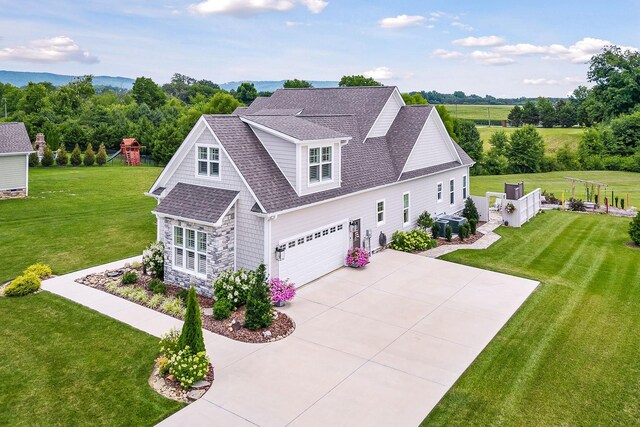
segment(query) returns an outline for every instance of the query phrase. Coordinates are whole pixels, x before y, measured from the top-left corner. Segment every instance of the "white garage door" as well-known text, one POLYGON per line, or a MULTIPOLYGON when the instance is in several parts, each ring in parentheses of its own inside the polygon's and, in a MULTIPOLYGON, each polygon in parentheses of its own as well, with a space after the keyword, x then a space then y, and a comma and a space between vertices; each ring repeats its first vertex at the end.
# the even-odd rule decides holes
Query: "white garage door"
POLYGON ((279 277, 285 279, 287 278, 298 286, 305 284, 344 265, 344 260, 348 246, 348 221, 328 225, 319 229, 311 230, 306 233, 280 241, 280 246, 285 246, 284 260, 279 261, 279 277))

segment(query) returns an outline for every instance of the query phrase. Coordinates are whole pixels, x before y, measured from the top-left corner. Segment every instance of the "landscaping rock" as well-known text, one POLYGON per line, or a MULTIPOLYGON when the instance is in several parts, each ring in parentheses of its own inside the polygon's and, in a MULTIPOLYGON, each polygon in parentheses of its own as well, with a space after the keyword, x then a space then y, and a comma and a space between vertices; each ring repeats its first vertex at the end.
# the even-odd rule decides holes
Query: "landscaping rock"
POLYGON ((238 322, 234 320, 231 325, 231 329, 234 331, 237 331, 241 329, 242 325, 238 322))
POLYGON ((272 335, 271 331, 269 331, 267 330, 262 333, 265 338, 270 338, 272 335))
POLYGON ((211 382, 202 380, 198 381, 192 385, 192 388, 196 389, 203 388, 207 387, 211 385, 211 382))
POLYGON ((206 390, 202 389, 194 389, 196 390, 192 390, 187 393, 187 398, 190 400, 194 401, 200 399, 204 394, 206 390))

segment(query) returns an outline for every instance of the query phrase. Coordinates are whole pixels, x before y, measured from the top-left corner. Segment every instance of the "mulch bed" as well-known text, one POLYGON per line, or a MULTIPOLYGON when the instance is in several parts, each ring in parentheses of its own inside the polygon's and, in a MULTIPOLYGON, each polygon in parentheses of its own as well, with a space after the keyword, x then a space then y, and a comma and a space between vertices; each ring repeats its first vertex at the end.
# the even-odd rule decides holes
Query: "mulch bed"
POLYGON ((640 246, 635 243, 631 241, 625 243, 626 246, 633 249, 640 249, 640 246))
POLYGON ((485 235, 477 231, 475 235, 471 235, 462 242, 457 235, 453 237, 451 242, 449 242, 444 238, 440 237, 436 239, 437 245, 438 246, 458 245, 462 245, 471 244, 478 240, 485 235))
MULTIPOLYGON (((250 343, 261 343, 277 341, 291 334, 295 328, 295 324, 291 318, 285 314, 274 309, 274 319, 272 325, 266 328, 253 331, 243 327, 245 316, 245 308, 241 307, 232 313, 228 319, 216 320, 210 313, 215 301, 212 297, 198 295, 198 301, 202 311, 202 317, 203 329, 239 341, 250 343)), ((89 275, 76 280, 77 283, 92 287, 154 310, 169 315, 183 321, 183 317, 170 313, 166 313, 156 308, 149 307, 137 301, 133 301, 109 291, 106 287, 106 283, 120 282, 122 274, 128 271, 135 271, 138 275, 138 282, 131 285, 145 290, 150 298, 153 294, 145 288, 147 283, 152 280, 151 276, 143 274, 141 267, 126 266, 122 268, 89 275)), ((167 289, 166 297, 175 296, 184 288, 166 283, 167 289)))

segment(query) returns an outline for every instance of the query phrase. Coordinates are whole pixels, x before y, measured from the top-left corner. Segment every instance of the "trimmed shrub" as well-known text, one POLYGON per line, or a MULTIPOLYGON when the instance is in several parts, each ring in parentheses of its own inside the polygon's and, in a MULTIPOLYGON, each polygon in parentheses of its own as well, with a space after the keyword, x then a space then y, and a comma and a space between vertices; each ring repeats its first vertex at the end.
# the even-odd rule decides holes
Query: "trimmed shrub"
POLYGON ((450 225, 446 225, 445 228, 445 237, 448 243, 452 241, 453 231, 451 226, 450 225))
POLYGON ((209 360, 204 351, 195 353, 187 346, 170 357, 168 363, 168 370, 184 388, 189 388, 196 382, 205 378, 209 368, 209 360))
POLYGON ((425 211, 419 215, 417 222, 417 225, 424 230, 430 229, 433 226, 434 222, 429 212, 425 211))
POLYGON ((470 235, 470 227, 468 223, 463 223, 465 224, 460 225, 458 233, 460 239, 463 240, 467 239, 470 235))
POLYGON ((436 239, 438 236, 439 238, 440 228, 440 224, 439 224, 436 222, 434 222, 431 228, 431 234, 434 239, 436 239))
POLYGON ((180 336, 180 332, 174 328, 171 328, 168 332, 162 335, 159 343, 160 347, 160 352, 169 358, 174 355, 177 354, 180 349, 178 343, 180 336))
POLYGON ((629 228, 629 234, 631 239, 636 245, 640 245, 640 211, 634 218, 631 222, 629 228))
POLYGON ((155 294, 149 299, 148 306, 154 309, 159 308, 162 303, 164 299, 163 295, 159 294, 155 294))
POLYGON ((255 273, 251 271, 247 271, 241 268, 237 271, 229 270, 222 272, 214 282, 213 286, 214 294, 216 300, 227 299, 232 303, 234 308, 236 308, 246 304, 248 294, 250 285, 254 277, 255 273))
POLYGON ((56 164, 59 166, 66 166, 68 163, 68 154, 67 152, 64 144, 60 144, 60 146, 57 151, 56 164))
POLYGON ((204 352, 205 348, 202 331, 202 320, 195 287, 192 285, 189 290, 187 299, 185 316, 182 330, 178 344, 181 349, 191 349, 192 352, 197 353, 204 352))
POLYGON ((138 274, 134 271, 126 271, 122 276, 121 281, 123 285, 127 285, 134 284, 136 283, 138 279, 138 274))
POLYGON ((477 224, 479 220, 479 214, 476 206, 473 200, 469 197, 465 200, 465 206, 462 212, 462 216, 466 218, 468 221, 475 220, 477 224))
POLYGON ((37 167, 40 163, 37 152, 33 151, 35 152, 30 153, 29 156, 29 167, 37 167))
POLYGON ((71 154, 70 159, 70 164, 73 166, 80 166, 82 162, 82 157, 80 149, 78 144, 76 144, 71 154))
POLYGON ((95 162, 95 153, 93 150, 92 145, 90 142, 85 150, 83 162, 85 166, 92 166, 95 162))
POLYGON ((619 197, 617 196, 616 195, 614 199, 615 203, 615 207, 617 208, 619 203, 619 197))
POLYGON ((41 165, 44 167, 49 167, 53 165, 54 163, 54 158, 53 151, 47 146, 46 145, 43 152, 43 156, 41 160, 41 165))
POLYGON ((233 304, 229 300, 225 299, 220 299, 215 302, 213 308, 213 317, 218 320, 222 320, 226 319, 230 316, 233 309, 233 304))
POLYGON ((185 304, 187 299, 188 293, 189 292, 185 289, 181 289, 181 290, 177 292, 176 297, 182 304, 185 304))
POLYGON ((4 295, 10 297, 16 297, 28 295, 33 293, 39 290, 41 286, 41 282, 39 277, 32 273, 27 273, 14 279, 4 290, 4 295))
POLYGON ((477 221, 473 220, 469 220, 468 224, 469 226, 469 230, 471 235, 475 235, 477 232, 477 221))
POLYGON ((164 300, 160 306, 160 310, 168 314, 171 314, 177 316, 182 316, 184 313, 184 303, 180 298, 176 297, 169 297, 164 299, 164 300))
POLYGON ((167 291, 167 286, 160 280, 156 278, 153 278, 147 285, 147 289, 150 291, 154 294, 156 294, 165 295, 167 291))
POLYGON ((252 330, 256 330, 270 326, 273 320, 273 310, 270 292, 266 278, 266 269, 263 262, 256 271, 249 290, 249 294, 247 298, 246 309, 245 327, 252 330))
POLYGON ((96 163, 100 166, 102 166, 106 164, 108 159, 107 158, 106 150, 104 144, 100 144, 99 149, 96 156, 96 163))
POLYGON ((154 242, 147 247, 143 252, 142 257, 142 263, 146 272, 150 272, 153 276, 162 280, 164 277, 164 246, 162 242, 154 242))
POLYGON ((624 210, 625 208, 625 200, 626 199, 622 198, 620 200, 620 208, 624 210))
POLYGON ((37 263, 30 266, 24 270, 23 274, 27 274, 31 273, 34 274, 41 279, 45 277, 48 277, 52 275, 52 270, 48 265, 41 263, 37 263))
POLYGON ((582 212, 586 211, 586 208, 583 201, 580 199, 570 199, 569 202, 569 210, 578 212, 582 212))
POLYGON ((421 229, 416 229, 409 232, 397 231, 392 234, 392 241, 390 245, 393 249, 408 252, 423 251, 436 246, 436 243, 427 232, 421 229))

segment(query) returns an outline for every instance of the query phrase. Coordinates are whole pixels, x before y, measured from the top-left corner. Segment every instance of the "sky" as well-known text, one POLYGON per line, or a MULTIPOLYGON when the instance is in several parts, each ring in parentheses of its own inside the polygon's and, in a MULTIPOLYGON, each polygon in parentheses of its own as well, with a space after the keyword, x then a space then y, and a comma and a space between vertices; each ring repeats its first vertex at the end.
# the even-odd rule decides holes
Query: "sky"
POLYGON ((132 77, 145 76, 165 84, 175 72, 220 83, 243 80, 280 80, 292 78, 311 80, 339 80, 342 75, 363 74, 373 77, 386 85, 397 85, 401 91, 432 90, 448 93, 458 90, 483 96, 487 94, 498 97, 541 96, 565 96, 580 84, 587 84, 588 59, 605 45, 614 44, 631 49, 640 48, 640 2, 611 0, 606 2, 564 0, 527 2, 512 1, 414 0, 89 0, 81 1, 44 0, 0 0, 0 70, 32 71, 79 75, 89 74, 132 77))

